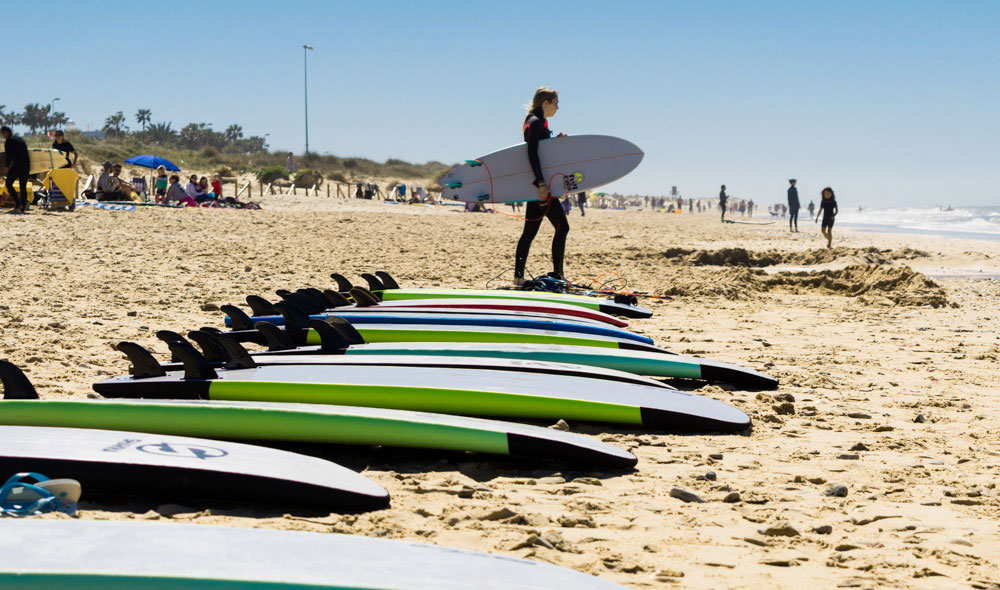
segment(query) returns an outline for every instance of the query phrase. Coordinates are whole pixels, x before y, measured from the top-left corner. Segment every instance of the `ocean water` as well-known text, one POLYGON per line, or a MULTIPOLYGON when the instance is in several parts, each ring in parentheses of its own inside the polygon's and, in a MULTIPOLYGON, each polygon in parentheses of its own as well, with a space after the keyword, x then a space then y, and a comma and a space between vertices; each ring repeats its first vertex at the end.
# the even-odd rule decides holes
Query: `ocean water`
POLYGON ((836 219, 836 224, 867 231, 894 233, 913 233, 973 239, 1000 241, 1000 207, 955 207, 950 212, 937 208, 908 208, 864 209, 860 211, 845 207, 840 210, 836 219))

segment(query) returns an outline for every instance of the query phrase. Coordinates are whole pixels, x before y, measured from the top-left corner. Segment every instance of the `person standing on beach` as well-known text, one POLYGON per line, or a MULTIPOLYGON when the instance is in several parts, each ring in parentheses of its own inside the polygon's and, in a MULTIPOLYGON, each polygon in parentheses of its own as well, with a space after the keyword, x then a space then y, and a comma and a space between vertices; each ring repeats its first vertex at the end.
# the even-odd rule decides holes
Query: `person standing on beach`
POLYGON ((53 149, 59 150, 65 153, 67 163, 61 168, 71 168, 75 167, 78 158, 78 154, 73 146, 69 141, 65 139, 64 132, 58 129, 54 134, 54 141, 52 145, 53 149))
MULTIPOLYGON (((555 115, 558 109, 558 93, 551 88, 541 87, 536 91, 528 114, 523 123, 523 138, 527 145, 527 153, 530 166, 534 176, 533 186, 538 189, 538 201, 529 201, 526 207, 525 222, 521 236, 518 242, 515 257, 514 285, 523 286, 526 262, 532 242, 540 227, 542 219, 547 217, 555 229, 552 246, 553 277, 564 279, 563 267, 566 237, 569 230, 568 220, 563 209, 557 202, 553 205, 550 191, 543 176, 538 153, 539 143, 551 137, 547 119, 555 115)), ((557 136, 564 137, 565 133, 557 136)))
POLYGON ((7 170, 5 185, 8 193, 15 203, 11 213, 26 213, 27 205, 27 186, 30 169, 29 151, 25 142, 20 136, 13 135, 11 128, 3 125, 0 129, 0 135, 4 140, 5 166, 7 170), (15 179, 19 183, 18 191, 15 191, 14 184, 15 179))
POLYGON ((787 197, 789 212, 789 225, 790 231, 798 233, 797 223, 798 213, 800 206, 796 184, 796 179, 789 179, 790 185, 787 192, 787 197))
POLYGON ((719 196, 719 206, 722 212, 721 219, 722 222, 725 222, 725 214, 727 206, 726 186, 721 184, 721 188, 719 196))
POLYGON ((815 205, 813 200, 810 200, 808 207, 809 216, 810 218, 814 217, 815 205))
POLYGON ((287 170, 291 173, 295 173, 295 167, 293 153, 289 151, 286 161, 286 166, 287 170))
POLYGON ((577 201, 581 214, 581 216, 585 216, 584 206, 586 202, 587 198, 586 196, 586 192, 579 192, 577 195, 577 201))
MULTIPOLYGON (((838 213, 838 209, 833 189, 831 187, 827 187, 822 190, 822 196, 818 213, 822 211, 823 217, 821 227, 821 232, 828 242, 827 247, 832 248, 832 228, 834 224, 835 217, 838 213)), ((816 215, 816 221, 819 221, 819 214, 816 215)))

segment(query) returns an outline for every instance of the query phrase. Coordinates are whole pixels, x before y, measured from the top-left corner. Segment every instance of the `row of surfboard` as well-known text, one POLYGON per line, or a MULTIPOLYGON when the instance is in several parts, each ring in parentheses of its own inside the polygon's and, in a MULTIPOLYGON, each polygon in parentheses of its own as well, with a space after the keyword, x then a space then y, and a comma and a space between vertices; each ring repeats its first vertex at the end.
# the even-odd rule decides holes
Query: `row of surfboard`
POLYGON ((525 461, 554 460, 585 469, 629 470, 637 464, 634 454, 580 434, 502 420, 567 420, 624 425, 655 432, 744 430, 751 424, 746 414, 726 404, 678 390, 647 375, 729 381, 750 388, 776 387, 775 379, 742 367, 672 354, 626 329, 625 317, 648 317, 652 313, 630 301, 519 291, 401 289, 389 274, 364 275, 371 289, 358 288, 336 273, 337 290, 304 289, 278 292, 283 301, 272 304, 259 297, 247 297, 254 316, 224 305, 232 331, 206 328, 181 335, 164 330, 158 333, 174 357, 163 364, 138 344, 123 342, 116 347, 131 360, 130 375, 93 384, 101 400, 40 400, 29 380, 11 363, 0 361, 5 400, 0 409, 0 466, 5 472, 39 471, 80 480, 88 494, 204 498, 311 507, 325 511, 364 511, 388 506, 388 493, 375 482, 330 461, 281 450, 217 439, 397 446, 508 455, 525 461), (262 345, 267 349, 249 352, 246 343, 262 345))

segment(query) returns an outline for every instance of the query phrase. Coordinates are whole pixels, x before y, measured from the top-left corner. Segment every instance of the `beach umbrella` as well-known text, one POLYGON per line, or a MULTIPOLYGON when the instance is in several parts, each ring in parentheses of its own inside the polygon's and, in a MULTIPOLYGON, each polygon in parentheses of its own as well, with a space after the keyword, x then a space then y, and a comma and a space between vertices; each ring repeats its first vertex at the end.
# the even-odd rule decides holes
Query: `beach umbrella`
POLYGON ((178 167, 168 160, 154 155, 138 155, 125 160, 126 163, 144 167, 154 169, 162 165, 168 171, 180 171, 178 167))

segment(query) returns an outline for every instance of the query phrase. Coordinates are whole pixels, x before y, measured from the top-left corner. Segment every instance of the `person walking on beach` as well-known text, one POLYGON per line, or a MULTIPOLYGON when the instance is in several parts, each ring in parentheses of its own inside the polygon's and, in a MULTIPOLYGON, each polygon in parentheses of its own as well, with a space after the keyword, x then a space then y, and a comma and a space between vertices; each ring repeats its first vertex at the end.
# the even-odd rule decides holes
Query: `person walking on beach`
POLYGON ((12 128, 3 125, 0 129, 0 135, 4 140, 5 166, 7 170, 5 185, 8 193, 14 202, 14 206, 10 213, 26 213, 27 205, 27 186, 30 169, 29 151, 25 142, 20 136, 13 135, 12 128), (15 180, 20 184, 16 192, 13 184, 15 180))
POLYGON ((587 198, 586 196, 586 192, 579 192, 577 195, 577 201, 581 214, 581 216, 585 216, 584 206, 586 202, 587 198))
POLYGON ((810 200, 808 207, 809 217, 812 218, 814 217, 815 205, 813 200, 810 200))
POLYGON ((790 231, 798 233, 797 223, 798 213, 800 206, 796 184, 796 179, 789 179, 790 185, 787 192, 787 197, 789 212, 789 225, 790 231))
MULTIPOLYGON (((515 256, 514 285, 523 286, 526 262, 532 242, 540 227, 543 218, 548 218, 555 229, 552 245, 553 276, 560 279, 565 278, 563 266, 566 237, 569 230, 569 224, 564 211, 557 199, 554 204, 551 193, 542 174, 543 167, 539 159, 538 150, 540 141, 548 139, 552 136, 548 126, 548 119, 556 114, 558 107, 558 93, 551 88, 541 87, 535 92, 529 112, 523 123, 523 137, 527 145, 527 153, 530 166, 534 176, 533 186, 537 188, 539 201, 529 201, 526 207, 525 222, 522 233, 517 245, 515 256)), ((557 137, 565 137, 561 133, 557 137)))
POLYGON ((722 222, 725 222, 725 214, 727 206, 726 186, 721 184, 721 188, 719 196, 719 206, 722 212, 721 219, 722 222))
MULTIPOLYGON (((821 232, 828 242, 827 247, 832 248, 832 228, 834 224, 835 217, 838 213, 838 209, 833 189, 831 187, 827 187, 822 190, 822 196, 819 210, 823 215, 821 227, 821 232)), ((819 214, 817 214, 816 221, 819 221, 819 214)))

